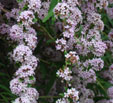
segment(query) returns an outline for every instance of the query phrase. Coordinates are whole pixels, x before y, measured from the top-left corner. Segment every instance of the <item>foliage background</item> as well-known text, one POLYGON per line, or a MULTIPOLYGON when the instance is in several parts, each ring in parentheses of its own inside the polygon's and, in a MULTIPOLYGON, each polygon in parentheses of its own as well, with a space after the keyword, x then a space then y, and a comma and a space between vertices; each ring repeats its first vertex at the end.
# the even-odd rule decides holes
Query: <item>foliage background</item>
MULTIPOLYGON (((41 28, 34 26, 38 31, 38 42, 39 42, 36 49, 35 50, 34 55, 35 55, 40 58, 39 66, 37 67, 36 76, 37 81, 36 83, 36 87, 40 94, 40 98, 38 102, 41 103, 50 103, 53 98, 54 100, 54 101, 59 97, 58 94, 62 91, 63 93, 63 84, 60 83, 60 79, 59 81, 56 76, 56 72, 64 63, 64 58, 61 52, 56 51, 54 41, 59 35, 55 35, 58 33, 60 33, 60 31, 56 30, 55 21, 52 11, 57 2, 57 0, 52 0, 49 11, 48 15, 43 21, 37 21, 41 23, 41 28), (50 19, 49 20, 49 21, 46 20, 50 19)), ((9 88, 9 83, 12 78, 12 76, 16 70, 15 71, 15 67, 18 67, 18 64, 11 63, 8 57, 8 53, 13 50, 13 48, 16 46, 13 44, 11 44, 11 42, 5 39, 7 38, 0 35, 0 103, 9 103, 16 98, 16 96, 12 94, 9 88)), ((104 40, 108 40, 107 35, 109 32, 112 27, 113 29, 113 20, 112 20, 106 15, 105 11, 100 11, 102 18, 103 22, 104 20, 105 28, 102 34, 103 34, 102 39, 104 40)), ((107 94, 106 93, 107 88, 108 88, 113 85, 109 83, 105 80, 99 77, 100 79, 100 84, 89 84, 88 88, 95 89, 92 87, 96 86, 104 95, 104 98, 108 98, 107 94)), ((18 7, 16 1, 14 0, 0 0, 0 1, 4 6, 4 8, 10 11, 12 8, 17 7, 18 7)), ((105 62, 105 66, 103 70, 108 69, 108 67, 112 64, 113 60, 113 58, 111 58, 111 53, 109 52, 107 52, 103 58, 103 59, 105 62)), ((0 14, 0 24, 1 24, 8 21, 7 20, 3 18, 4 12, 1 16, 0 14)), ((96 101, 103 98, 97 97, 96 96, 95 101, 96 101)), ((99 72, 98 71, 97 76, 99 76, 99 72)), ((12 22, 16 22, 14 21, 12 20, 12 22)))

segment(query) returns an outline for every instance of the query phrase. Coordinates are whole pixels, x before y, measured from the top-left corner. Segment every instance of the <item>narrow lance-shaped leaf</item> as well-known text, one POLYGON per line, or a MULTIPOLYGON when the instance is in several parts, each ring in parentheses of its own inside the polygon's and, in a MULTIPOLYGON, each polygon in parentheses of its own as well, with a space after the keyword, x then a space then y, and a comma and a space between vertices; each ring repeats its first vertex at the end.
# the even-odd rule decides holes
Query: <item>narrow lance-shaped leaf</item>
POLYGON ((53 10, 56 5, 57 5, 58 1, 59 0, 51 0, 50 8, 49 9, 48 14, 43 20, 43 22, 45 22, 51 17, 54 15, 53 10))

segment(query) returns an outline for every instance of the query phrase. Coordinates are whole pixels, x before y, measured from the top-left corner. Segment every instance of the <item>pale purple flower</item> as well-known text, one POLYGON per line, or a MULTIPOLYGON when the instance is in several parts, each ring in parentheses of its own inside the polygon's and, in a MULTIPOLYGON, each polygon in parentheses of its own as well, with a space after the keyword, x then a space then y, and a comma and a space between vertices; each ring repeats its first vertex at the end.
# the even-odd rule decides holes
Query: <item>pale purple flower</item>
POLYGON ((100 58, 94 58, 91 60, 86 60, 83 64, 83 66, 86 68, 88 68, 91 67, 89 68, 97 71, 100 71, 104 66, 104 61, 100 58))
POLYGON ((90 69, 89 71, 81 71, 80 74, 80 78, 81 76, 84 80, 84 82, 88 83, 92 83, 96 82, 96 75, 94 71, 95 70, 90 69))
POLYGON ((85 103, 94 103, 94 101, 95 100, 91 99, 86 98, 84 102, 85 103))
POLYGON ((37 34, 34 28, 30 27, 27 28, 26 26, 26 33, 29 34, 36 36, 37 34))
POLYGON ((24 94, 21 95, 24 96, 29 96, 31 98, 35 98, 37 100, 39 98, 39 94, 37 90, 34 88, 28 88, 24 94))
POLYGON ((39 11, 41 7, 41 1, 39 0, 28 0, 29 3, 28 8, 29 6, 29 10, 33 10, 35 12, 39 13, 39 11))
POLYGON ((90 29, 87 35, 87 39, 90 39, 101 40, 101 35, 99 31, 94 29, 90 29))
POLYGON ((21 64, 25 65, 29 65, 30 66, 35 70, 38 65, 39 59, 34 56, 28 56, 27 58, 26 56, 26 61, 25 61, 21 64))
POLYGON ((37 37, 35 35, 29 34, 25 34, 24 37, 24 41, 27 46, 32 50, 34 50, 36 48, 37 44, 37 37))
POLYGON ((60 99, 59 99, 54 103, 70 103, 68 99, 64 98, 60 99))
POLYGON ((113 8, 107 8, 106 10, 108 15, 112 20, 113 18, 113 8))
POLYGON ((29 77, 25 77, 24 79, 24 83, 27 84, 35 84, 36 80, 37 79, 33 76, 29 77))
POLYGON ((20 95, 27 90, 27 84, 22 83, 18 78, 14 78, 14 79, 10 81, 10 88, 12 93, 16 95, 20 95))
POLYGON ((70 88, 72 89, 67 89, 67 92, 64 93, 64 97, 67 98, 75 99, 77 102, 79 98, 79 92, 74 88, 70 88))
POLYGON ((72 63, 73 64, 78 62, 79 61, 79 57, 75 51, 71 51, 65 55, 66 60, 72 63))
POLYGON ((6 14, 5 14, 8 20, 9 19, 10 20, 12 18, 16 19, 19 15, 19 9, 14 8, 14 9, 11 10, 11 12, 6 12, 6 14))
POLYGON ((14 60, 16 61, 14 62, 19 62, 24 63, 22 62, 26 61, 27 58, 32 55, 32 52, 29 47, 22 44, 20 45, 19 45, 14 49, 13 54, 14 55, 12 55, 14 60))
POLYGON ((53 11, 55 15, 55 16, 57 19, 59 15, 61 19, 68 18, 69 16, 70 10, 69 12, 70 9, 68 4, 66 3, 58 3, 54 9, 53 11))
POLYGON ((64 69, 64 70, 61 69, 57 71, 56 75, 57 73, 57 77, 58 76, 63 79, 67 81, 70 81, 72 78, 71 73, 72 75, 72 71, 67 67, 65 68, 64 69))
POLYGON ((103 56, 106 51, 107 47, 105 43, 101 41, 98 41, 98 42, 94 40, 92 41, 93 47, 95 49, 92 49, 92 53, 96 56, 99 57, 103 56))
POLYGON ((29 96, 22 96, 20 97, 16 99, 14 99, 16 100, 11 103, 37 103, 37 101, 33 98, 32 98, 29 96))
POLYGON ((23 78, 33 76, 35 75, 34 69, 30 66, 28 65, 23 65, 16 71, 15 75, 16 77, 23 78))
POLYGON ((10 32, 10 26, 4 23, 1 25, 0 26, 0 34, 9 34, 10 32))
POLYGON ((109 39, 112 40, 113 40, 113 30, 112 28, 108 35, 109 39))
POLYGON ((62 37, 61 39, 57 39, 56 42, 56 49, 59 50, 63 51, 66 50, 66 46, 67 48, 66 43, 66 39, 65 41, 62 37))
POLYGON ((38 15, 40 19, 42 19, 46 16, 48 15, 49 5, 50 5, 50 1, 46 1, 48 2, 45 1, 43 3, 42 1, 41 7, 39 11, 39 14, 38 15))
POLYGON ((100 100, 96 103, 109 103, 107 100, 103 99, 104 100, 100 100))
POLYGON ((108 88, 107 92, 109 97, 113 99, 113 86, 109 88, 108 88))
POLYGON ((35 19, 35 17, 32 11, 23 11, 23 13, 22 11, 20 15, 17 19, 17 21, 21 23, 22 21, 22 25, 29 26, 33 24, 34 24, 33 19, 35 19))
POLYGON ((96 0, 100 3, 96 3, 96 7, 99 7, 100 9, 105 8, 107 8, 108 4, 108 0, 96 0))
POLYGON ((10 30, 10 34, 9 34, 11 39, 15 41, 16 41, 20 42, 23 38, 24 33, 23 32, 23 27, 20 26, 16 24, 15 26, 14 24, 10 30))

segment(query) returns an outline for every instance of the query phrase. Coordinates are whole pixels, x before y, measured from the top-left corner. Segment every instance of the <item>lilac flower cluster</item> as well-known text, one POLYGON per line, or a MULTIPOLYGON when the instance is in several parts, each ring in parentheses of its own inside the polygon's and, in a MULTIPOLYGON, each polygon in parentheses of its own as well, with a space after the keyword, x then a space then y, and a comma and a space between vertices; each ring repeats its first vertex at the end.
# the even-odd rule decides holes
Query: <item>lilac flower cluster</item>
MULTIPOLYGON (((95 96, 93 91, 89 89, 87 89, 88 84, 91 83, 99 83, 98 77, 97 77, 96 73, 104 68, 104 61, 102 58, 106 52, 107 49, 110 48, 111 52, 113 52, 113 48, 112 50, 113 45, 112 41, 113 35, 113 31, 112 29, 108 36, 110 40, 111 41, 103 41, 101 37, 101 33, 103 32, 104 28, 104 23, 101 19, 101 15, 98 13, 98 9, 101 10, 103 9, 107 11, 109 2, 106 0, 85 0, 84 2, 80 0, 80 1, 75 0, 69 1, 71 0, 62 0, 62 2, 57 4, 53 11, 55 16, 57 20, 61 21, 63 26, 62 38, 57 39, 56 42, 56 49, 59 50, 64 53, 66 59, 65 60, 65 64, 62 69, 58 70, 57 74, 65 83, 66 81, 66 91, 70 90, 67 88, 72 88, 69 86, 74 86, 74 89, 78 90, 80 92, 75 91, 74 93, 79 94, 75 96, 77 97, 79 95, 79 102, 82 103, 94 103, 93 99, 95 96), (70 68, 69 69, 66 74, 68 75, 65 75, 66 68, 70 68), (81 24, 82 29, 79 33, 80 28, 79 28, 81 24), (78 8, 80 6, 81 10, 78 8), (66 79, 64 78, 68 78, 68 80, 66 79)), ((64 96, 62 99, 58 99, 55 103, 71 103, 70 99, 75 103, 78 101, 73 99, 71 94, 71 97, 66 97, 64 92, 64 96)), ((111 99, 112 99, 112 87, 108 89, 108 94, 111 99)), ((112 77, 108 75, 110 79, 112 77)), ((112 74, 111 71, 108 73, 112 74)), ((109 103, 113 100, 108 100, 110 102, 109 103)), ((113 66, 109 67, 112 68, 113 66)))
MULTIPOLYGON (((106 62, 105 59, 113 57, 113 29, 111 29, 107 36, 107 41, 102 38, 105 32, 106 25, 104 25, 103 16, 99 13, 104 11, 108 15, 109 22, 113 17, 113 7, 109 7, 108 4, 113 4, 113 0, 108 0, 110 1, 104 0, 60 0, 56 5, 53 10, 54 18, 57 22, 56 25, 60 27, 56 28, 60 30, 61 34, 56 39, 55 44, 56 42, 56 50, 61 51, 64 56, 65 60, 65 64, 57 71, 57 75, 65 85, 63 93, 61 98, 56 101, 56 103, 95 103, 94 98, 98 96, 102 97, 103 95, 100 91, 96 91, 99 93, 96 96, 95 93, 92 89, 88 88, 89 85, 94 84, 94 89, 100 86, 107 94, 109 98, 108 100, 106 99, 100 100, 96 103, 113 103, 113 85, 113 69, 113 64, 111 59, 106 62), (111 85, 105 91, 104 89, 100 77, 105 79, 111 85)), ((48 13, 50 6, 51 1, 47 0, 42 2, 39 0, 23 0, 18 3, 19 7, 18 9, 13 9, 9 12, 5 13, 5 15, 10 22, 11 17, 16 20, 17 24, 12 25, 5 24, 5 23, 0 26, 0 34, 8 34, 9 38, 15 43, 17 43, 17 47, 13 51, 11 55, 15 63, 22 64, 19 68, 15 73, 13 78, 10 82, 10 88, 12 93, 19 97, 11 103, 37 103, 38 97, 39 99, 39 94, 37 90, 32 86, 36 83, 35 72, 36 68, 38 64, 39 59, 33 55, 33 51, 34 51, 36 47, 38 42, 37 33, 32 25, 33 25, 37 22, 37 18, 43 20, 48 13)), ((0 13, 3 7, 0 3, 0 13)), ((110 22, 112 26, 113 23, 110 22)))
POLYGON ((45 19, 43 18, 47 16, 50 4, 50 0, 47 0, 41 3, 41 7, 39 11, 39 15, 38 15, 41 20, 45 19))
POLYGON ((39 94, 38 92, 33 86, 36 81, 35 74, 35 70, 38 64, 39 59, 34 56, 33 55, 33 51, 36 47, 37 43, 37 34, 35 30, 30 26, 36 22, 32 21, 35 19, 35 15, 33 14, 37 13, 35 12, 40 13, 38 12, 40 8, 41 2, 40 0, 29 0, 31 1, 26 0, 22 1, 25 3, 24 5, 28 4, 28 10, 22 11, 21 6, 20 8, 21 12, 19 16, 19 14, 15 14, 13 11, 16 11, 16 9, 12 11, 13 13, 14 14, 13 16, 11 15, 13 18, 14 16, 18 23, 18 24, 13 25, 10 29, 10 33, 9 35, 12 40, 16 42, 17 42, 18 46, 13 50, 12 57, 15 62, 16 63, 20 63, 21 65, 14 75, 14 77, 10 82, 10 86, 11 92, 19 97, 12 102, 15 103, 37 103, 38 97, 39 99, 39 94))
POLYGON ((71 70, 67 67, 65 68, 63 69, 65 70, 59 69, 61 70, 58 70, 56 74, 63 79, 67 81, 70 81, 72 78, 71 73, 72 75, 72 71, 69 71, 71 70))
POLYGON ((8 20, 10 20, 12 18, 16 19, 19 15, 19 9, 15 8, 10 11, 12 12, 6 12, 5 14, 8 20))
POLYGON ((0 33, 3 34, 3 35, 8 33, 9 35, 10 31, 10 26, 4 23, 1 25, 0 26, 0 33))
MULTIPOLYGON (((62 19, 63 23, 63 31, 62 36, 64 36, 60 39, 57 39, 56 42, 56 48, 57 50, 61 50, 63 52, 65 51, 66 53, 67 47, 68 49, 67 43, 69 39, 70 38, 74 38, 75 36, 75 30, 78 24, 81 23, 82 23, 82 14, 78 7, 77 8, 78 2, 77 0, 76 1, 72 1, 70 2, 69 0, 67 1, 62 1, 62 2, 57 4, 53 11, 54 11, 54 14, 57 19, 59 18, 62 19)), ((66 67, 65 65, 62 69, 58 70, 57 75, 65 81, 68 83, 66 83, 70 88, 71 84, 70 82, 72 79, 72 72, 70 67, 68 67, 68 65, 77 64, 79 60, 79 57, 77 53, 75 52, 77 51, 70 51, 68 54, 67 52, 65 56, 66 58, 66 67)), ((79 96, 78 98, 79 92, 74 88, 69 89, 67 86, 67 91, 68 92, 64 93, 64 97, 62 99, 58 99, 56 102, 56 103, 60 103, 61 101, 61 103, 66 102, 70 103, 68 99, 70 99, 74 102, 78 102, 79 96)))

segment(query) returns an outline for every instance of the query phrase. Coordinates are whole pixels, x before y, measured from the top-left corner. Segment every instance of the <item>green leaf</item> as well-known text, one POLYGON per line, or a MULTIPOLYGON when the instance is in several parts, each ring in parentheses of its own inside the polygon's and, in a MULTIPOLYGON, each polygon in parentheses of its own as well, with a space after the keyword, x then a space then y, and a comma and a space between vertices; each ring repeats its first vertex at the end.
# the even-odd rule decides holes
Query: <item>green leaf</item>
POLYGON ((42 77, 45 78, 46 76, 47 70, 46 68, 45 70, 46 66, 43 62, 40 62, 40 67, 41 69, 40 70, 42 74, 42 77))
POLYGON ((113 6, 113 4, 109 4, 109 7, 112 8, 113 6))
POLYGON ((60 93, 59 95, 63 97, 64 97, 64 93, 60 93))
POLYGON ((68 88, 66 87, 64 87, 64 88, 66 92, 68 88))
POLYGON ((0 76, 2 76, 5 77, 3 76, 9 77, 9 75, 5 73, 1 73, 0 71, 0 76))
POLYGON ((81 35, 81 33, 83 29, 83 27, 84 26, 80 25, 79 30, 75 33, 75 37, 77 35, 79 38, 81 35))
POLYGON ((47 44, 50 44, 56 41, 52 40, 47 40, 47 44))
POLYGON ((54 15, 53 11, 48 12, 48 15, 44 18, 42 22, 46 22, 48 19, 54 15))
POLYGON ((43 22, 45 22, 51 17, 54 15, 53 10, 56 5, 57 5, 58 1, 59 0, 51 0, 51 2, 48 14, 43 20, 43 22))
POLYGON ((9 96, 14 98, 18 97, 14 95, 14 94, 6 92, 1 92, 0 94, 7 96, 9 96))
POLYGON ((19 78, 19 81, 22 82, 25 80, 23 78, 19 78))
POLYGON ((30 80, 34 80, 34 76, 30 76, 29 78, 30 80))
POLYGON ((109 17, 108 15, 107 17, 109 21, 113 28, 113 22, 109 17))
POLYGON ((28 88, 33 86, 31 85, 33 84, 28 84, 27 86, 28 88))
POLYGON ((111 87, 112 86, 113 86, 113 84, 111 84, 111 83, 100 78, 99 79, 99 80, 105 89, 107 89, 111 87))
POLYGON ((53 15, 51 24, 54 25, 56 20, 56 19, 53 15))
POLYGON ((5 102, 5 103, 9 103, 7 97, 3 96, 5 95, 0 94, 0 95, 3 99, 5 102))
POLYGON ((64 55, 68 54, 67 53, 66 49, 64 52, 64 55))
POLYGON ((49 12, 54 9, 54 8, 57 4, 59 1, 57 0, 51 0, 50 9, 49 7, 49 12))
POLYGON ((0 84, 0 88, 8 92, 10 92, 10 90, 6 87, 5 86, 0 84))
POLYGON ((23 5, 25 6, 21 9, 24 10, 28 10, 28 5, 23 5))
POLYGON ((39 20, 36 18, 34 18, 33 21, 35 23, 39 20))
POLYGON ((2 63, 0 63, 0 66, 7 67, 2 63))
POLYGON ((24 0, 17 0, 18 3, 22 2, 24 0))
POLYGON ((109 99, 103 96, 96 96, 95 98, 94 96, 94 101, 97 102, 100 100, 105 99, 109 99))

